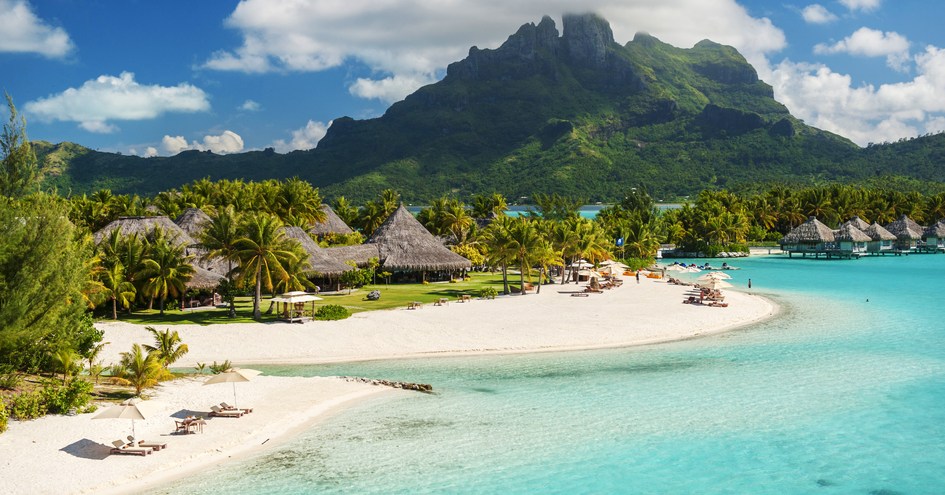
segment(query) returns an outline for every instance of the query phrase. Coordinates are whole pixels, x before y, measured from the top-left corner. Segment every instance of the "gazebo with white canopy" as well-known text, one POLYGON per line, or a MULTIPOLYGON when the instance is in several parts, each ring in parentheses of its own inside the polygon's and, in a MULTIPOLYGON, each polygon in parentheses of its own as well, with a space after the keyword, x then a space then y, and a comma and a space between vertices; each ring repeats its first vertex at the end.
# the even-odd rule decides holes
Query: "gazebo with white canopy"
POLYGON ((309 314, 314 318, 315 306, 315 301, 323 299, 319 297, 302 291, 294 291, 285 293, 273 298, 271 301, 275 303, 282 303, 280 314, 283 320, 290 322, 300 322, 304 321, 305 309, 305 303, 311 302, 311 310, 309 314))

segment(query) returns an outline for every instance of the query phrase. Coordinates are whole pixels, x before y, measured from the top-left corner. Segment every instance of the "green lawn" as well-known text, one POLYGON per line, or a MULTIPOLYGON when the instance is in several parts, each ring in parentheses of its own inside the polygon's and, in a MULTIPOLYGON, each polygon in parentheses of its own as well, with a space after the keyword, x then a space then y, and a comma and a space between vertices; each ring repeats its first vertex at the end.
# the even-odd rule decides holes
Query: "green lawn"
MULTIPOLYGON (((366 311, 406 307, 408 302, 417 301, 426 304, 431 304, 443 297, 455 300, 462 294, 469 294, 474 298, 478 297, 480 289, 493 286, 501 295, 502 289, 501 273, 476 273, 470 274, 469 279, 465 281, 422 284, 386 284, 368 285, 355 290, 349 294, 345 291, 339 294, 320 294, 325 300, 316 302, 316 309, 321 305, 332 304, 344 306, 354 313, 366 311), (380 290, 381 298, 375 301, 366 300, 366 295, 373 290, 380 290)), ((153 326, 183 324, 198 324, 202 325, 252 322, 252 297, 238 297, 237 302, 237 316, 231 320, 226 309, 192 310, 166 309, 163 316, 156 310, 135 311, 131 316, 119 312, 119 320, 137 324, 153 326)), ((261 309, 264 313, 261 322, 277 321, 277 314, 268 315, 264 314, 270 304, 268 295, 264 295, 261 304, 261 309)), ((510 284, 518 286, 518 274, 510 277, 510 284)))

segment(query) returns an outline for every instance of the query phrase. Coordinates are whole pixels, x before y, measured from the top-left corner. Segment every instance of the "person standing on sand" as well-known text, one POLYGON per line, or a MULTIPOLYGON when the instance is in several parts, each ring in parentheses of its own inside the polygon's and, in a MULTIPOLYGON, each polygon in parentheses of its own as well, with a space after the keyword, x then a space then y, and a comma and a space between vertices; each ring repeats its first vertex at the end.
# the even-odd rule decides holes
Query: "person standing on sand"
POLYGON ((637 284, 641 283, 640 282, 640 274, 638 270, 635 274, 635 276, 637 284))
POLYGON ((752 286, 751 282, 751 279, 749 277, 747 285, 750 290, 752 286))

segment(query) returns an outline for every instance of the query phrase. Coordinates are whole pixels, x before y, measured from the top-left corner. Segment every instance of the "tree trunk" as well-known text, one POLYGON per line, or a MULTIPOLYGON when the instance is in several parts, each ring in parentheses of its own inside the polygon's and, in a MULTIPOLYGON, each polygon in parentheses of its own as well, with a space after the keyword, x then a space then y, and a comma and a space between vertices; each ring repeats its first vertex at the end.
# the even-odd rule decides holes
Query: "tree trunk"
POLYGON ((538 274, 538 285, 536 289, 536 295, 540 294, 540 290, 542 285, 542 278, 544 270, 544 267, 539 267, 538 274))
POLYGON ((520 292, 522 296, 526 295, 525 284, 525 270, 524 266, 520 266, 520 292))
POLYGON ((117 320, 117 298, 112 298, 113 306, 112 310, 113 320, 117 320))
POLYGON ((160 307, 160 314, 164 316, 165 304, 165 295, 161 295, 159 303, 160 307))
POLYGON ((510 293, 507 276, 507 266, 504 262, 502 266, 503 281, 504 291, 503 293, 507 295, 510 293))
POLYGON ((566 276, 568 269, 568 260, 565 256, 565 258, 563 258, 564 264, 561 269, 562 273, 561 278, 561 283, 563 286, 566 282, 566 276))
POLYGON ((254 320, 261 320, 260 304, 261 292, 261 274, 258 268, 256 278, 256 284, 254 296, 253 310, 254 320))

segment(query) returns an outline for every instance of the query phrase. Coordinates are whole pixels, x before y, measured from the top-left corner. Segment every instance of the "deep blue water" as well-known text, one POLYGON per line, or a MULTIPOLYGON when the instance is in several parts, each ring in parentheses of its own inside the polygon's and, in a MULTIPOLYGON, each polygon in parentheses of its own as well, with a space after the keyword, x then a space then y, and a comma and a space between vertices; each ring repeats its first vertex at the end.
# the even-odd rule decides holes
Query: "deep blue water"
POLYGON ((945 255, 915 255, 842 261, 805 260, 770 257, 735 260, 732 284, 743 288, 751 277, 754 291, 775 300, 783 310, 774 320, 713 337, 662 345, 601 351, 393 361, 310 367, 263 367, 266 373, 294 375, 354 375, 432 383, 438 393, 372 400, 337 416, 281 447, 167 488, 157 493, 192 494, 209 492, 263 494, 342 493, 478 493, 945 494, 945 255))

